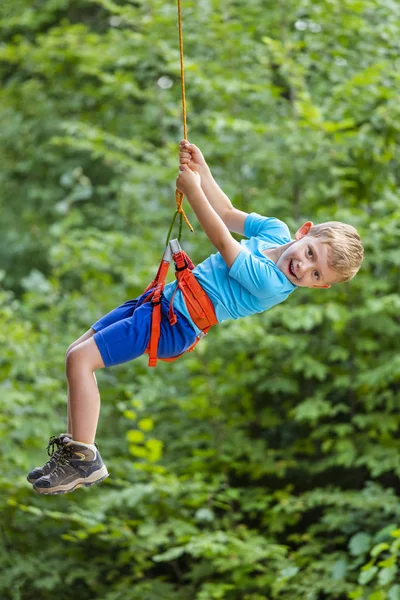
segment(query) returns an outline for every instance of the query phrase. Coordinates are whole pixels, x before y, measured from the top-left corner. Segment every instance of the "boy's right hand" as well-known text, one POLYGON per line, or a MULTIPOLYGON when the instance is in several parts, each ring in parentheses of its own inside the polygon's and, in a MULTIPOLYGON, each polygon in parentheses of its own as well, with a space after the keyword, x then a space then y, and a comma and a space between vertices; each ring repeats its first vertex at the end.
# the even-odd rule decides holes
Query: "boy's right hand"
POLYGON ((199 148, 193 144, 191 144, 186 140, 181 140, 179 147, 179 160, 181 165, 188 165, 191 170, 201 173, 205 169, 209 169, 203 155, 199 148))
POLYGON ((176 181, 176 185, 177 189, 187 197, 189 196, 191 192, 197 188, 201 188, 201 181, 199 173, 190 169, 187 165, 180 165, 179 169, 179 173, 178 177, 176 181))

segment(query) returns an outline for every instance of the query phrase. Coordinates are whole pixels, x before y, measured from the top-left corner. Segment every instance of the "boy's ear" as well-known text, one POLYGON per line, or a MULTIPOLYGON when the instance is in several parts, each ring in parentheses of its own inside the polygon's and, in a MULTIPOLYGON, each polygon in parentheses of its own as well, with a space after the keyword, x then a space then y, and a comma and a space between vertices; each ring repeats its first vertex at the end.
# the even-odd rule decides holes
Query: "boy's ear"
POLYGON ((298 229, 295 235, 295 239, 298 240, 302 238, 306 235, 307 235, 311 228, 313 227, 314 223, 310 221, 307 221, 298 229))

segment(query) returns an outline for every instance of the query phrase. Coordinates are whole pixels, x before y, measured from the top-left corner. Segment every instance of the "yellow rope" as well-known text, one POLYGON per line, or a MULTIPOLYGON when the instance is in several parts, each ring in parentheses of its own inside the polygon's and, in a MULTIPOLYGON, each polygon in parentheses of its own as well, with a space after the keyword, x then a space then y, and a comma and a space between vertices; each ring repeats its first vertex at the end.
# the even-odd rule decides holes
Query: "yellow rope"
MULTIPOLYGON (((183 126, 184 139, 187 139, 187 121, 186 104, 185 85, 184 62, 183 40, 182 25, 181 0, 177 0, 178 18, 179 40, 180 63, 181 79, 182 106, 183 126)), ((178 239, 180 239, 180 237, 182 226, 182 217, 189 228, 193 233, 193 229, 182 207, 182 204, 184 196, 177 188, 175 194, 176 200, 177 210, 170 227, 167 240, 167 245, 169 240, 174 222, 177 215, 179 213, 181 221, 178 239)))
POLYGON ((180 61, 181 77, 182 106, 183 120, 183 125, 184 139, 188 138, 187 137, 187 119, 186 108, 185 85, 184 62, 183 40, 182 25, 181 4, 181 0, 177 0, 178 18, 179 40, 180 61))

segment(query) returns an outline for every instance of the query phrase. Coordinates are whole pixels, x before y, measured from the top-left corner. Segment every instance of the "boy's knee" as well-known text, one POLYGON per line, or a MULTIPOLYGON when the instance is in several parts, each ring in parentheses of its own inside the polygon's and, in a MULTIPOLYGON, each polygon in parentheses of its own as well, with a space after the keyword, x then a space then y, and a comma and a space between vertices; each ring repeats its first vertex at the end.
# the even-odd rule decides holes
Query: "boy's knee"
POLYGON ((72 370, 76 364, 77 362, 77 350, 76 352, 75 347, 72 343, 68 348, 66 352, 66 356, 65 360, 66 366, 66 371, 67 377, 72 370))
POLYGON ((74 348, 80 344, 93 336, 95 332, 91 327, 87 332, 70 344, 70 345, 67 349, 66 354, 66 358, 67 358, 74 348))
POLYGON ((67 360, 69 355, 75 346, 75 343, 72 343, 67 349, 65 355, 66 360, 67 360))
POLYGON ((71 347, 67 350, 66 361, 66 374, 67 378, 73 374, 79 372, 87 366, 87 361, 84 353, 79 345, 71 347))
POLYGON ((75 374, 79 374, 83 372, 91 371, 93 372, 97 369, 104 367, 104 363, 96 344, 94 342, 87 340, 87 341, 71 347, 71 345, 67 351, 66 358, 66 374, 67 378, 75 374))

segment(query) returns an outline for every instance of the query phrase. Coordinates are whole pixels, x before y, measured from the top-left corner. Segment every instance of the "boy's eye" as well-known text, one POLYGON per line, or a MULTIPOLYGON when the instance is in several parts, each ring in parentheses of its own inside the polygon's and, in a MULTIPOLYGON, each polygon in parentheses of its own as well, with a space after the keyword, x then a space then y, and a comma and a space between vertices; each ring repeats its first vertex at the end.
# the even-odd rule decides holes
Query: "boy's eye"
POLYGON ((311 248, 308 248, 308 254, 311 259, 313 256, 313 252, 311 248))
POLYGON ((314 275, 317 280, 319 280, 319 275, 318 271, 314 271, 314 275))

